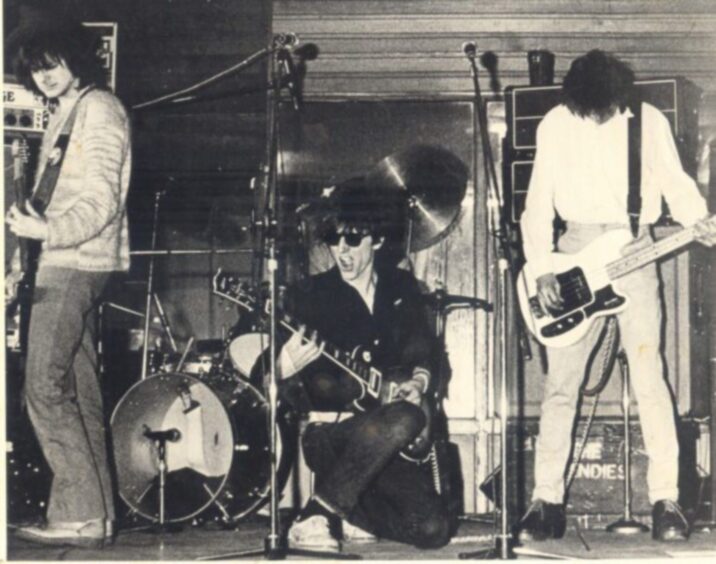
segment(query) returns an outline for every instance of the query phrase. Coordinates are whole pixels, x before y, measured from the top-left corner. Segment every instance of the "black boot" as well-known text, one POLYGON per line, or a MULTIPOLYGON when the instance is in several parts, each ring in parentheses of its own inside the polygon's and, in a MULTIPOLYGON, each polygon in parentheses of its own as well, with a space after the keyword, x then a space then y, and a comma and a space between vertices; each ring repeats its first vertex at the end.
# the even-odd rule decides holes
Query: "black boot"
POLYGON ((688 539, 690 532, 689 524, 678 503, 670 500, 662 500, 654 504, 652 512, 652 535, 653 539, 661 541, 684 541, 688 539))
POLYGON ((559 539, 564 535, 566 524, 566 517, 563 505, 550 503, 540 500, 535 500, 519 523, 516 528, 516 536, 519 542, 540 541, 550 538, 559 539))

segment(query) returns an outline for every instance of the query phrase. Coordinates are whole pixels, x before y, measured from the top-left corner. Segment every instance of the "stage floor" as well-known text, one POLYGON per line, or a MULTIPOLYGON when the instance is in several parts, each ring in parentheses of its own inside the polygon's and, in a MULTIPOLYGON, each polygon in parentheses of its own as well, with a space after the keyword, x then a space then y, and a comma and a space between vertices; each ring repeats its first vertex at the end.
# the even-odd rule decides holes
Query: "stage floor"
MULTIPOLYGON (((101 550, 45 547, 32 544, 8 535, 8 559, 44 561, 67 560, 99 561, 132 560, 160 561, 193 560, 214 556, 229 559, 232 552, 261 548, 269 529, 267 520, 257 515, 240 523, 238 530, 231 531, 206 528, 186 527, 180 532, 167 534, 162 537, 138 531, 121 531, 113 545, 101 550)), ((679 558, 690 557, 716 561, 716 530, 696 531, 688 542, 666 544, 652 541, 649 534, 634 536, 621 536, 606 532, 602 529, 579 530, 571 523, 564 539, 531 544, 517 549, 520 558, 529 558, 541 553, 557 558, 578 559, 679 558)), ((491 534, 493 530, 492 524, 463 520, 457 534, 450 544, 438 550, 421 550, 397 543, 382 540, 371 544, 345 544, 343 552, 357 555, 366 560, 457 560, 460 554, 492 546, 491 534)), ((251 560, 262 560, 260 555, 251 560)), ((289 559, 304 559, 293 556, 289 559)))

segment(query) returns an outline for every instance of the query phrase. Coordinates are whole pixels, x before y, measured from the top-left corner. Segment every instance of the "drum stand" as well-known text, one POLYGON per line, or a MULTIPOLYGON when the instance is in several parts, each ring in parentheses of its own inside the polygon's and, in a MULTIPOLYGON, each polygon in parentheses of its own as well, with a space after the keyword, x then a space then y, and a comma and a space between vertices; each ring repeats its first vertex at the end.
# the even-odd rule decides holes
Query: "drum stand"
MULTIPOLYGON (((148 533, 161 535, 165 533, 172 533, 180 531, 182 528, 178 525, 169 525, 166 521, 166 500, 165 496, 167 468, 166 455, 166 442, 171 439, 167 437, 158 437, 152 439, 157 452, 159 489, 158 490, 158 522, 153 526, 148 527, 144 532, 148 533)), ((146 431, 150 430, 145 425, 146 431)))
MULTIPOLYGON (((151 311, 153 291, 155 257, 152 255, 149 260, 144 322, 144 336, 142 357, 141 376, 142 380, 146 379, 148 370, 149 350, 149 334, 151 319, 151 311)), ((155 195, 152 230, 151 249, 153 252, 156 248, 158 229, 158 219, 160 200, 164 193, 163 191, 157 191, 155 195)))
POLYGON ((624 512, 621 518, 607 526, 606 531, 625 535, 629 535, 648 532, 649 528, 645 525, 633 519, 631 512, 631 465, 630 460, 631 452, 630 429, 630 395, 629 391, 630 379, 628 363, 625 352, 621 349, 617 355, 622 377, 622 402, 624 430, 624 512))

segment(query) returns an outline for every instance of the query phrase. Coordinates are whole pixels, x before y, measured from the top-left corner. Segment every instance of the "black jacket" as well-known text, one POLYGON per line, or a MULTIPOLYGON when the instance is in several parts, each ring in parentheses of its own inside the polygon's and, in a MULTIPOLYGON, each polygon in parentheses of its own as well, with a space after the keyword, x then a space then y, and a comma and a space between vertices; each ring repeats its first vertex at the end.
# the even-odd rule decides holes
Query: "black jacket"
MULTIPOLYGON (((431 330, 428 315, 416 280, 410 272, 395 268, 379 271, 375 292, 374 310, 372 314, 356 290, 341 279, 339 268, 335 267, 325 272, 311 277, 299 285, 290 288, 286 296, 285 310, 294 318, 307 326, 307 334, 316 329, 320 338, 347 352, 353 352, 357 347, 370 351, 371 363, 385 373, 398 369, 410 373, 417 365, 427 369, 432 373, 431 388, 437 386, 435 364, 437 344, 431 330)), ((294 377, 282 382, 284 397, 290 397, 293 404, 303 409, 343 409, 360 394, 360 386, 354 379, 344 373, 326 358, 321 358, 305 368, 294 377)))

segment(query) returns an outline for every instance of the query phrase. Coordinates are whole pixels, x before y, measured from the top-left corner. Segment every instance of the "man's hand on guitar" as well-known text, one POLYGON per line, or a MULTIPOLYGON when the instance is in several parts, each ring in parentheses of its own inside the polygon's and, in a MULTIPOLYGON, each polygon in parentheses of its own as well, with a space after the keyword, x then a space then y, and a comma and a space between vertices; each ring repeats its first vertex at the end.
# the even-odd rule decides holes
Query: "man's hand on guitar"
POLYGON ((397 388, 396 398, 407 401, 416 405, 420 405, 423 387, 419 381, 413 379, 400 383, 397 388))
POLYGON ((420 405, 423 396, 426 390, 426 378, 413 377, 412 379, 404 381, 398 385, 395 394, 395 398, 407 401, 416 405, 420 405))
POLYGON ((6 216, 6 221, 11 231, 20 237, 44 241, 48 236, 48 228, 46 220, 37 213, 28 202, 26 205, 27 211, 27 215, 21 212, 16 205, 12 205, 6 216))
POLYGON ((563 300, 560 293, 560 285, 554 273, 549 273, 541 276, 536 279, 537 296, 541 307, 544 313, 550 315, 549 309, 559 309, 563 304, 563 300))
POLYGON ((315 334, 309 339, 305 339, 305 326, 302 326, 298 332, 294 333, 281 349, 278 360, 278 369, 281 378, 288 378, 292 376, 320 357, 323 351, 325 343, 317 344, 315 334))
POLYGON ((694 226, 695 232, 695 237, 697 241, 706 246, 711 247, 716 243, 716 221, 714 221, 714 216, 708 221, 701 221, 694 226))
POLYGON ((17 298, 18 285, 23 277, 23 272, 17 270, 13 270, 7 274, 5 278, 5 300, 6 304, 11 302, 17 298))

